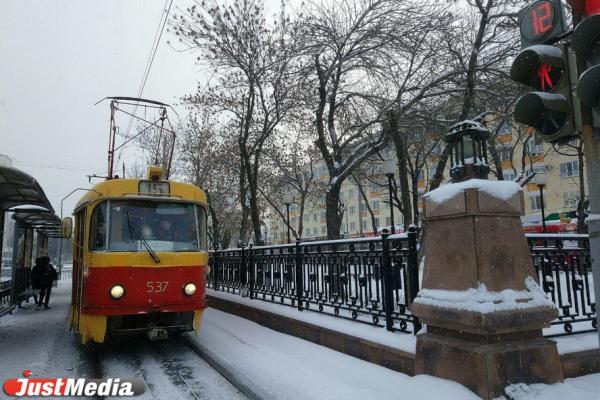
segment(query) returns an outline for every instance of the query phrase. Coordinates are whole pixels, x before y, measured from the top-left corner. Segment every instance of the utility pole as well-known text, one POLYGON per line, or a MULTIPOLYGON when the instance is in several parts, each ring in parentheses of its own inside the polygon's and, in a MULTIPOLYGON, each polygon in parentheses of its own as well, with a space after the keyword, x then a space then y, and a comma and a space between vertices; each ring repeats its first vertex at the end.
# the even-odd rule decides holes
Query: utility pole
MULTIPOLYGON (((582 107, 582 131, 588 186, 590 210, 587 222, 589 237, 590 255, 595 296, 597 305, 600 297, 600 98, 598 94, 600 90, 600 60, 597 55, 600 44, 600 4, 596 1, 569 1, 573 9, 573 22, 575 26, 571 45, 576 54, 577 73, 579 76, 576 89, 576 96, 582 107)), ((600 342, 600 314, 596 307, 596 319, 599 344, 600 342)))

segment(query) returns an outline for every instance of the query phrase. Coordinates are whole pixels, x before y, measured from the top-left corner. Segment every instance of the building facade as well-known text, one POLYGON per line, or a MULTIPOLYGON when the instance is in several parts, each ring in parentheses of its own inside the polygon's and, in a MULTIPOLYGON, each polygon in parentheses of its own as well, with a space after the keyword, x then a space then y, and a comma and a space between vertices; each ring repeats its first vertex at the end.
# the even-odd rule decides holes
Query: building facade
MULTIPOLYGON (((499 157, 504 179, 522 181, 533 174, 542 172, 546 173, 547 181, 543 189, 544 207, 546 220, 562 218, 564 224, 566 215, 574 215, 580 198, 581 170, 576 150, 578 142, 575 140, 563 146, 556 146, 538 141, 531 132, 519 136, 510 128, 499 131, 494 141, 499 157)), ((392 224, 387 179, 381 169, 381 162, 374 162, 369 165, 370 178, 360 182, 366 198, 361 195, 359 185, 351 178, 346 179, 342 186, 340 201, 343 206, 343 219, 339 236, 352 238, 377 235, 383 229, 390 229, 392 224)), ((303 221, 303 228, 301 236, 303 240, 317 240, 327 237, 325 196, 324 191, 315 201, 306 201, 303 221)), ((522 221, 527 224, 541 224, 542 196, 538 185, 531 178, 529 183, 523 185, 525 205, 525 215, 522 221)), ((287 243, 287 226, 283 218, 271 209, 265 222, 265 236, 268 243, 287 243)), ((417 182, 417 209, 420 214, 422 208, 422 197, 429 187, 429 183, 439 156, 439 149, 429 155, 417 182)), ((322 183, 326 183, 329 178, 325 163, 321 161, 314 164, 313 171, 317 179, 322 183)), ((297 232, 299 228, 300 205, 293 202, 290 206, 290 224, 297 232)), ((397 233, 402 231, 404 223, 400 210, 394 206, 394 223, 397 233)), ((393 158, 395 152, 390 148, 382 152, 384 157, 393 158)), ((584 192, 587 196, 587 183, 584 179, 584 192)), ((490 172, 490 179, 496 179, 496 175, 490 172)), ((290 233, 291 241, 295 240, 294 235, 290 233)), ((281 207, 285 215, 285 206, 281 207)), ((490 159, 490 166, 494 169, 490 159)))

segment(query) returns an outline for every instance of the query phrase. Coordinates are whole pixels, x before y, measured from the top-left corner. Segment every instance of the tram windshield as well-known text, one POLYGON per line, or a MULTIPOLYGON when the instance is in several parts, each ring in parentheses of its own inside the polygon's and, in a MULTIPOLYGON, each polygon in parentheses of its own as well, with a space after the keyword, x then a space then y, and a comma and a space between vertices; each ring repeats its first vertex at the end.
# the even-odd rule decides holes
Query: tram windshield
POLYGON ((206 215, 204 209, 197 205, 189 203, 130 200, 112 200, 99 204, 93 211, 90 229, 90 251, 147 251, 149 246, 153 252, 180 251, 198 251, 206 249, 206 215))

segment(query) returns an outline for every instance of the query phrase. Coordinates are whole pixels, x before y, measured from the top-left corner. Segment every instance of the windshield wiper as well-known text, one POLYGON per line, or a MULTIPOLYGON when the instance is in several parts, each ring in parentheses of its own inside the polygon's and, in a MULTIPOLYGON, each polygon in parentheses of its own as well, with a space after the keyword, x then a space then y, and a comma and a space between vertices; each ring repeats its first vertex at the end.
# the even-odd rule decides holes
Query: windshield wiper
POLYGON ((128 229, 131 237, 133 238, 134 236, 139 240, 140 240, 152 258, 155 263, 160 263, 160 259, 150 246, 147 241, 143 238, 136 228, 131 222, 130 216, 128 210, 127 213, 127 217, 128 229))

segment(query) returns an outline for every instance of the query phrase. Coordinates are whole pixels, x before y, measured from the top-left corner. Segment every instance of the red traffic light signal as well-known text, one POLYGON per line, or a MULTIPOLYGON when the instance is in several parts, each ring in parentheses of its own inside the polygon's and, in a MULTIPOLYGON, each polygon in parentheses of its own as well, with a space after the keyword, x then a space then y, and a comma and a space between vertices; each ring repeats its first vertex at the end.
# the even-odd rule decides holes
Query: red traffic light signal
POLYGON ((535 129, 542 138, 547 141, 556 141, 566 136, 574 135, 568 67, 567 53, 561 48, 548 45, 535 45, 522 50, 517 56, 511 67, 511 79, 529 86, 535 90, 522 96, 515 105, 514 117, 516 121, 522 123, 535 129))

